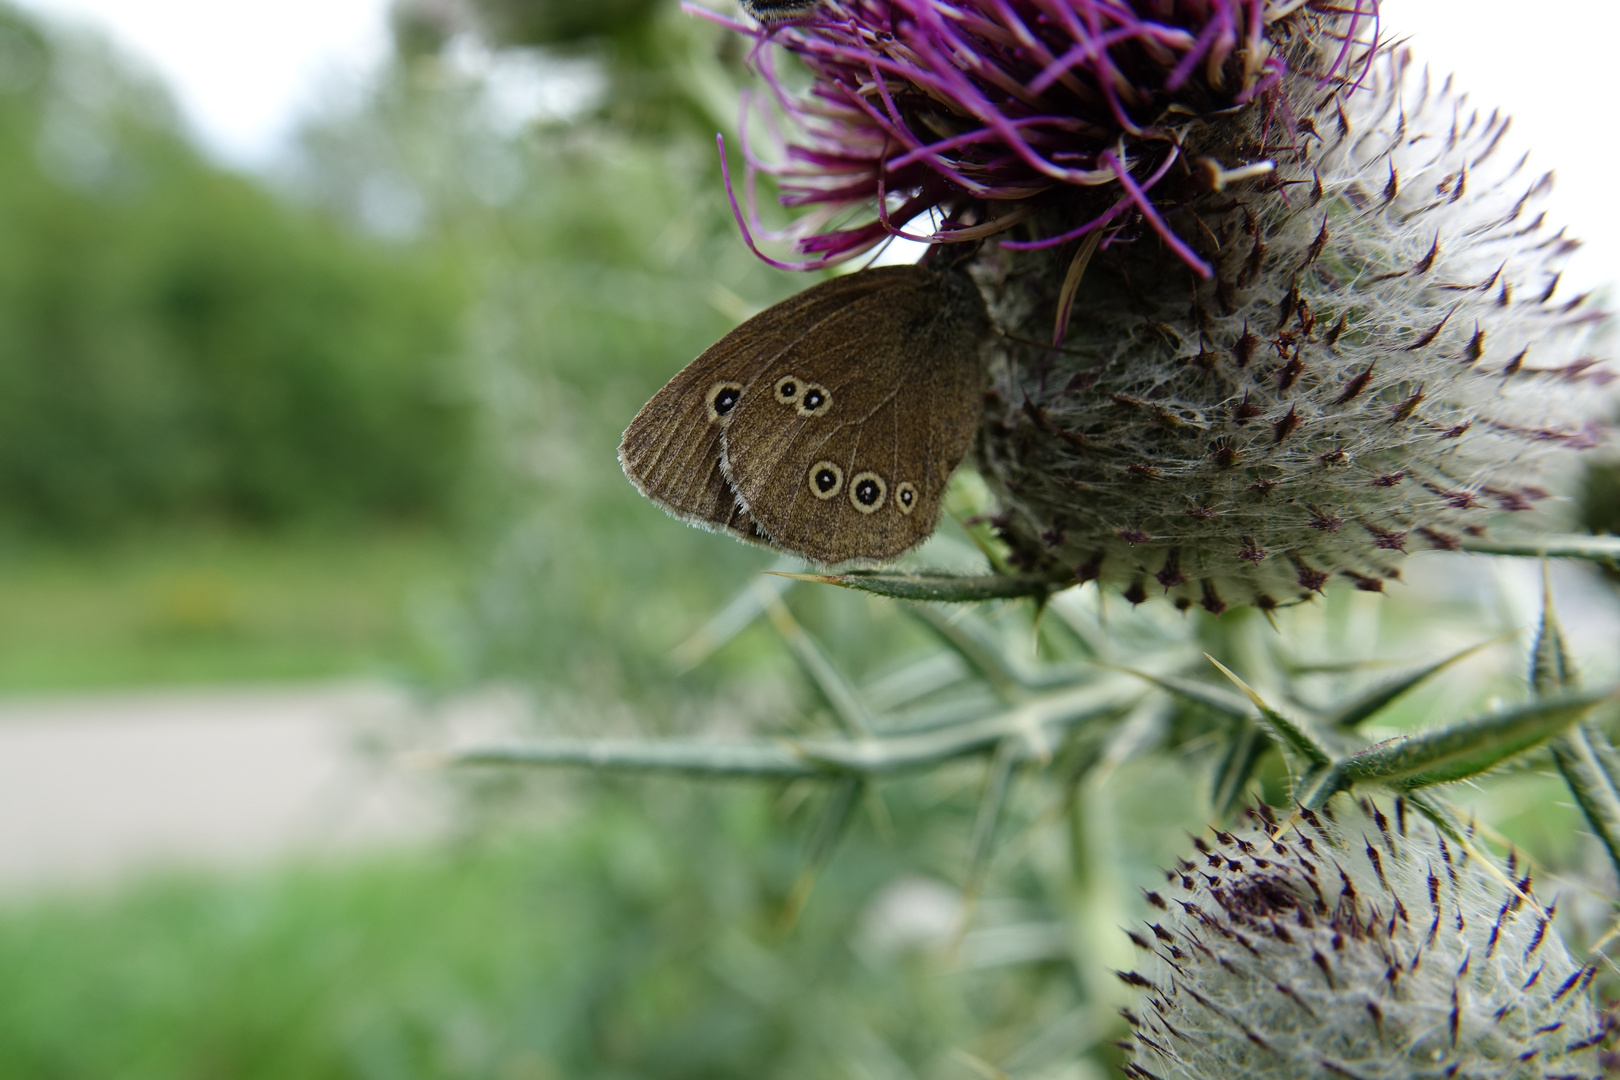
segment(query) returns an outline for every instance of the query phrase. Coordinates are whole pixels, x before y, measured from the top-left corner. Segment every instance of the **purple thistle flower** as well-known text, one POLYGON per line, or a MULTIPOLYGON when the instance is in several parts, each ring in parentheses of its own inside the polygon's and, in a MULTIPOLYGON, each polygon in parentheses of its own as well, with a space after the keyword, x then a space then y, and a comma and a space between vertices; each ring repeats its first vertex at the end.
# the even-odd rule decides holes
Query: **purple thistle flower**
MULTIPOLYGON (((747 203, 752 210, 755 178, 763 171, 776 179, 783 205, 812 209, 784 233, 771 234, 738 208, 745 231, 788 243, 808 260, 772 263, 796 270, 835 265, 898 235, 930 243, 977 241, 1020 225, 1045 208, 1061 204, 1071 227, 1004 242, 1011 248, 1039 249, 1140 220, 1203 278, 1213 268, 1165 218, 1166 188, 1190 175, 1187 134, 1200 120, 1249 105, 1262 111, 1280 144, 1293 141, 1292 115, 1276 93, 1289 66, 1279 46, 1305 9, 1329 5, 1234 0, 826 0, 804 18, 782 25, 752 28, 689 8, 757 38, 756 65, 793 129, 777 162, 765 162, 745 146, 747 203), (777 73, 777 51, 793 54, 813 76, 807 94, 791 96, 777 73), (905 224, 928 212, 938 224, 930 233, 906 233, 905 224)), ((1359 41, 1376 27, 1376 0, 1351 0, 1334 59, 1317 77, 1324 85, 1371 58, 1359 41)), ((1261 139, 1252 160, 1209 162, 1203 172, 1213 179, 1264 172, 1267 139, 1261 139)))
POLYGON ((1478 109, 1399 50, 1379 49, 1377 0, 825 0, 802 19, 756 30, 756 63, 786 123, 772 162, 743 147, 748 170, 738 222, 806 257, 785 268, 824 268, 872 249, 930 212, 937 224, 913 240, 971 244, 967 264, 1004 336, 992 342, 975 462, 997 503, 998 531, 1020 569, 1215 611, 1246 602, 1267 609, 1309 599, 1331 581, 1374 592, 1399 579, 1408 551, 1462 548, 1498 515, 1534 513, 1567 452, 1601 445, 1596 388, 1611 376, 1591 352, 1605 313, 1583 297, 1554 299, 1563 262, 1576 245, 1539 210, 1551 186, 1506 149, 1507 115, 1478 109), (780 234, 764 234, 753 219, 754 180, 764 171, 801 216, 780 234), (790 95, 775 66, 785 51, 810 72, 809 90, 790 95))

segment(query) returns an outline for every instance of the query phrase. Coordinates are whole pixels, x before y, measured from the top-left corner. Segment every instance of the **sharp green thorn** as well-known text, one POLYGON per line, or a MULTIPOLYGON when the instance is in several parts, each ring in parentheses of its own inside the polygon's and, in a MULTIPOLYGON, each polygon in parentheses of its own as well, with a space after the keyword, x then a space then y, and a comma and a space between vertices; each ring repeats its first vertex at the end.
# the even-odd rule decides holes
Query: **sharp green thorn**
MULTIPOLYGON (((764 608, 767 601, 778 597, 787 585, 781 582, 754 581, 740 591, 697 632, 689 637, 671 652, 676 672, 685 672, 697 666, 751 624, 764 608)), ((792 578, 796 575, 767 570, 779 578, 792 578)))
POLYGON ((1254 704, 1261 714, 1261 723, 1278 743, 1302 759, 1310 767, 1324 766, 1330 763, 1331 757, 1325 748, 1321 745, 1300 726, 1273 708, 1256 692, 1234 673, 1206 652, 1205 657, 1233 682, 1254 704))
POLYGON ((1402 696, 1439 672, 1473 654, 1516 637, 1520 631, 1515 630, 1469 647, 1422 668, 1407 673, 1381 685, 1359 699, 1344 706, 1328 720, 1328 724, 1339 730, 1350 730, 1370 718, 1402 696))
POLYGON ((1257 765, 1268 743, 1265 735, 1246 721, 1239 721, 1227 742, 1227 747, 1215 771, 1211 797, 1212 809, 1217 820, 1228 820, 1237 809, 1257 765))
POLYGON ((789 647, 800 666, 815 685, 845 732, 852 735, 866 737, 873 733, 872 719, 868 710, 853 687, 819 645, 798 623, 784 604, 775 596, 765 604, 765 609, 779 635, 789 647))
POLYGON ((1535 641, 1532 648, 1530 678, 1531 684, 1538 696, 1546 696, 1574 686, 1577 681, 1570 669, 1562 632, 1558 622, 1553 600, 1548 564, 1543 560, 1543 609, 1535 641))
MULTIPOLYGON (((1604 732, 1584 719, 1551 742, 1555 764, 1592 831, 1598 837, 1616 868, 1620 872, 1620 777, 1616 774, 1613 750, 1604 732)), ((1543 561, 1543 610, 1531 657, 1530 682, 1539 698, 1574 688, 1579 680, 1572 670, 1554 605, 1549 566, 1543 561)))
POLYGON ((985 789, 974 828, 968 879, 969 888, 976 891, 987 875, 994 849, 994 842, 1004 810, 1011 793, 1014 772, 1023 755, 1017 737, 1010 737, 1001 744, 992 759, 985 789))
POLYGON ((1222 691, 1217 687, 1196 680, 1157 675, 1127 666, 1101 661, 1091 661, 1095 666, 1124 673, 1151 683, 1176 696, 1191 702, 1207 706, 1230 717, 1246 720, 1253 715, 1252 710, 1239 698, 1222 691))

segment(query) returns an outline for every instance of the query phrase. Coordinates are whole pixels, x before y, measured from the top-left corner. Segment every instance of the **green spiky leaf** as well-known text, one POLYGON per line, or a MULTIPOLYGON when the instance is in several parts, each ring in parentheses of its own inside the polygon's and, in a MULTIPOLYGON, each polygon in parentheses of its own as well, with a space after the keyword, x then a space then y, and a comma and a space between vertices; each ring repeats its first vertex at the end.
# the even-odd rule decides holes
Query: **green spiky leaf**
POLYGON ((1285 751, 1297 757, 1310 768, 1330 765, 1332 758, 1326 748, 1301 725, 1285 716, 1272 707, 1234 673, 1206 653, 1207 658, 1241 690, 1253 703, 1260 713, 1259 723, 1285 751))
MULTIPOLYGON (((1616 868, 1620 870, 1620 774, 1615 773, 1614 753, 1604 732, 1584 720, 1553 740, 1551 749, 1560 772, 1592 830, 1605 847, 1616 868)), ((1550 583, 1544 570, 1542 617, 1531 653, 1530 682, 1538 696, 1549 696, 1574 689, 1579 682, 1568 656, 1552 597, 1550 583)))
POLYGON ((1605 766, 1604 757, 1596 743, 1600 740, 1607 745, 1607 737, 1592 725, 1578 724, 1554 741, 1552 749, 1557 766, 1589 825, 1608 851, 1612 862, 1620 871, 1620 785, 1615 774, 1605 766))
POLYGON ((774 627, 793 653, 800 666, 815 685, 845 732, 850 735, 865 736, 872 734, 873 728, 870 714, 857 692, 811 635, 805 632, 781 602, 773 599, 765 608, 774 627))
POLYGON ((1040 576, 995 574, 971 576, 939 572, 850 571, 836 574, 813 574, 783 573, 779 575, 797 580, 849 588, 897 599, 932 602, 971 602, 998 599, 1046 596, 1074 584, 1040 576))
POLYGON ((1418 735, 1387 740, 1337 763, 1348 783, 1371 782, 1402 788, 1416 788, 1463 779, 1489 770, 1554 737, 1609 696, 1604 692, 1544 698, 1496 715, 1481 717, 1418 735))
POLYGON ((1023 685, 1022 674, 1012 662, 989 629, 977 620, 952 618, 950 614, 925 603, 910 606, 910 613, 930 628, 943 643, 1004 698, 1010 700, 1023 685))
POLYGON ((467 749, 443 757, 446 764, 548 767, 586 766, 604 771, 656 772, 709 777, 789 778, 851 774, 887 774, 932 767, 956 759, 988 752, 1012 736, 1033 755, 1045 754, 1062 737, 1063 731, 1087 721, 1116 715, 1141 697, 1128 682, 1123 680, 1072 687, 1034 696, 990 716, 925 731, 868 738, 832 738, 793 740, 589 740, 555 739, 467 749))
POLYGON ((832 786, 820 821, 810 839, 804 865, 787 900, 781 920, 784 927, 790 927, 796 923, 808 900, 817 878, 847 830, 865 783, 856 777, 844 777, 832 786))
POLYGON ((993 758, 974 828, 968 877, 968 889, 976 893, 988 874, 998 830, 1007 803, 1011 793, 1015 770, 1023 755, 1015 741, 1009 740, 1000 747, 993 758))
POLYGON ((1315 810, 1322 808, 1332 796, 1347 786, 1347 781, 1342 770, 1335 765, 1321 765, 1313 768, 1295 784, 1293 798, 1302 807, 1315 810))
POLYGON ((635 739, 615 740, 544 739, 513 744, 476 747, 446 755, 444 764, 463 766, 588 767, 599 771, 668 773, 699 777, 799 778, 825 774, 829 769, 817 765, 787 744, 758 741, 648 740, 635 739))
POLYGON ((1465 538, 1462 542, 1463 549, 1476 553, 1531 557, 1562 558, 1578 558, 1609 563, 1620 561, 1620 537, 1576 534, 1530 537, 1465 538))
POLYGON ((1158 675, 1122 665, 1098 664, 1113 670, 1117 670, 1145 680, 1188 702, 1208 707, 1221 714, 1246 721, 1253 716, 1254 710, 1241 696, 1228 692, 1219 687, 1196 680, 1167 675, 1158 675))
POLYGON ((1504 635, 1469 647, 1441 660, 1392 679, 1342 707, 1326 720, 1330 725, 1341 730, 1351 729, 1370 718, 1425 681, 1451 665, 1491 645, 1498 643, 1513 635, 1504 635))
POLYGON ((1225 749, 1215 771, 1210 804, 1217 819, 1227 820, 1241 805, 1256 766, 1268 744, 1266 736, 1251 723, 1243 721, 1234 723, 1232 731, 1226 741, 1225 749))
POLYGON ((1544 572, 1543 595, 1543 612, 1531 653, 1530 682, 1537 696, 1548 696, 1572 689, 1578 684, 1568 657, 1561 628, 1558 622, 1552 600, 1550 585, 1544 572))

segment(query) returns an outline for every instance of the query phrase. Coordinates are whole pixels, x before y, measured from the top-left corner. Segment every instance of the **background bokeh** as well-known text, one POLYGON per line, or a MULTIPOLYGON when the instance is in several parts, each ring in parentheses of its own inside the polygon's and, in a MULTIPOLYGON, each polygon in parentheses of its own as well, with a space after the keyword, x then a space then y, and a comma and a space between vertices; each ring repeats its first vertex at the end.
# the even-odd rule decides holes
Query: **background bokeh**
MULTIPOLYGON (((626 420, 685 360, 804 280, 765 268, 736 240, 712 137, 735 126, 744 44, 662 0, 397 0, 375 66, 307 107, 275 145, 214 138, 149 67, 88 26, 0 6, 0 694, 8 701, 119 700, 176 686, 386 684, 404 701, 356 752, 378 768, 445 739, 468 701, 498 700, 498 728, 582 734, 824 730, 828 713, 769 624, 710 624, 775 558, 665 518, 623 481, 613 451, 626 420)), ((690 1078, 973 1077, 982 1058, 1021 1078, 1105 1076, 1119 992, 1093 976, 1130 956, 1118 929, 1206 811, 1207 745, 1145 759, 1111 744, 1108 776, 1058 808, 1031 791, 1010 809, 1012 839, 964 896, 982 767, 963 765, 893 785, 844 838, 796 919, 821 794, 793 785, 432 774, 439 808, 423 828, 337 851, 311 844, 237 862, 171 857, 78 882, 41 877, 0 885, 0 1077, 690 1078), (1110 872, 1076 881, 1073 859, 1110 872)), ((1433 658, 1534 617, 1534 575, 1437 560, 1430 580, 1393 599, 1336 595, 1293 631, 1326 671, 1348 657, 1433 658)), ((854 681, 879 697, 935 639, 894 604, 799 587, 784 604, 854 681)), ((1608 882, 1556 786, 1529 768, 1499 780, 1476 800, 1493 825, 1536 852, 1600 927, 1608 882)), ((1488 654, 1390 720, 1397 728, 1520 689, 1523 640, 1488 654)), ((1616 609, 1602 586, 1572 570, 1568 617, 1590 672, 1612 672, 1616 609)), ((1604 479, 1583 511, 1596 528, 1614 527, 1614 483, 1604 479)), ((1006 632, 1062 650, 1011 606, 993 616, 1006 632)), ((947 560, 967 546, 949 527, 933 552, 947 560)), ((1185 637, 1202 632, 1173 614, 1145 612, 1185 637)), ((315 807, 313 833, 351 810, 315 807)), ((58 823, 43 815, 19 827, 48 838, 58 823)))

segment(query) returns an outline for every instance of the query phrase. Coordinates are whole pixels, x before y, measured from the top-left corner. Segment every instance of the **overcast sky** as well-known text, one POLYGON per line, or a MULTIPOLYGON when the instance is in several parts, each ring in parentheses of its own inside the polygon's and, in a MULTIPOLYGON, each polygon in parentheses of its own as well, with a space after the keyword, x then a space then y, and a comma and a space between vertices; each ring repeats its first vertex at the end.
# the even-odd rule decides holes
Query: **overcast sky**
POLYGON ((388 53, 387 0, 19 0, 22 7, 102 28, 132 56, 163 75, 200 138, 218 155, 235 164, 254 166, 270 161, 300 114, 319 107, 321 94, 362 81, 388 53))
MULTIPOLYGON (((1454 71, 1481 106, 1505 106, 1514 116, 1514 138, 1543 167, 1558 170, 1554 216, 1570 222, 1573 233, 1589 241, 1569 274, 1583 287, 1620 277, 1620 212, 1616 209, 1614 171, 1620 164, 1620 153, 1614 151, 1608 81, 1618 63, 1613 43, 1620 40, 1620 5, 1607 0, 1551 0, 1537 9, 1517 0, 1384 0, 1385 29, 1410 36, 1415 51, 1440 71, 1454 71)), ((251 167, 270 161, 300 114, 319 106, 321 96, 361 83, 387 51, 386 0, 21 0, 27 8, 66 15, 99 26, 167 79, 198 134, 221 158, 251 167)))

